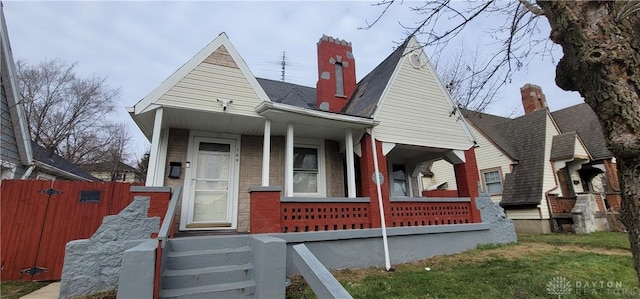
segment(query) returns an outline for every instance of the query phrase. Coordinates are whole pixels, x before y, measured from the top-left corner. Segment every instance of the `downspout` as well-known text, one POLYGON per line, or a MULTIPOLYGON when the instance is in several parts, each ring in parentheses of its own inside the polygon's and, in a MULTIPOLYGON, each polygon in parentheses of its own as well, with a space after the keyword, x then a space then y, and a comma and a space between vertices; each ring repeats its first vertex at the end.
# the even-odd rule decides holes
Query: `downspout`
POLYGON ((547 207, 550 218, 550 222, 552 230, 557 231, 559 231, 559 227, 556 227, 555 223, 553 219, 553 213, 550 201, 549 200, 549 193, 558 189, 559 187, 559 180, 557 176, 557 172, 555 168, 554 162, 550 161, 555 183, 556 183, 556 186, 550 189, 544 193, 545 197, 545 199, 547 202, 547 207))
POLYGON ((373 131, 373 128, 368 129, 368 130, 371 137, 371 141, 373 154, 375 175, 376 181, 376 188, 378 200, 381 222, 381 227, 383 240, 383 244, 385 257, 385 266, 387 271, 393 271, 391 268, 389 253, 388 243, 385 218, 383 206, 381 187, 379 167, 378 163, 376 143, 373 131))

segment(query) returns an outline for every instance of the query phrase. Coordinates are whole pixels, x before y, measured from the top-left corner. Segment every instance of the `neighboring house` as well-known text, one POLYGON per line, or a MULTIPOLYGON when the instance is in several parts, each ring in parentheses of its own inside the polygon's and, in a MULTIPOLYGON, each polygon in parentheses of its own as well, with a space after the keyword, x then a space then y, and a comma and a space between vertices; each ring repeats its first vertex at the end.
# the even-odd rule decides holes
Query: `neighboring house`
MULTIPOLYGON (((510 219, 514 220, 518 232, 527 232, 546 233, 560 229, 563 225, 572 223, 571 209, 576 199, 576 194, 594 193, 601 212, 619 210, 620 202, 615 164, 602 135, 597 118, 587 104, 581 104, 551 113, 549 112, 544 94, 539 86, 527 84, 520 89, 525 115, 513 119, 465 110, 463 112, 480 146, 476 150, 477 160, 482 189, 491 194, 493 201, 501 205, 510 219)), ((452 171, 441 165, 433 165, 430 169, 434 176, 446 177, 452 171)))
POLYGON ((23 105, 20 101, 15 66, 10 46, 4 13, 0 3, 0 22, 1 64, 0 78, 1 82, 0 93, 1 120, 2 124, 1 135, 0 158, 1 166, 0 180, 9 179, 46 179, 53 180, 57 179, 72 180, 95 181, 96 179, 73 164, 56 155, 52 151, 48 151, 32 142, 30 137, 23 105))
MULTIPOLYGON (((481 222, 473 200, 477 195, 478 174, 474 152, 475 140, 470 130, 414 37, 409 38, 356 85, 355 61, 350 43, 324 35, 318 43, 318 80, 316 88, 254 77, 242 58, 226 35, 222 33, 132 108, 128 108, 131 116, 152 144, 146 186, 184 186, 179 221, 180 230, 231 230, 241 232, 266 232, 283 220, 268 218, 268 209, 261 214, 262 219, 249 219, 255 201, 274 192, 278 202, 315 204, 309 211, 321 206, 327 212, 339 203, 367 203, 362 216, 371 221, 356 228, 380 227, 378 198, 383 202, 387 225, 400 226, 429 225, 430 212, 403 213, 415 208, 409 204, 434 204, 432 208, 466 220, 454 220, 450 217, 434 218, 435 224, 481 222), (421 176, 430 162, 442 159, 454 165, 458 199, 439 202, 420 199, 422 192, 421 176), (466 204, 461 212, 456 212, 446 204, 466 204), (417 220, 408 222, 398 219, 410 215, 417 220)), ((346 225, 314 225, 314 216, 309 216, 307 224, 288 231, 347 229, 346 225)))
POLYGON ((95 177, 103 181, 119 182, 134 183, 141 182, 137 174, 136 169, 122 162, 112 163, 114 162, 101 162, 99 163, 87 164, 81 165, 82 169, 86 171, 95 177))

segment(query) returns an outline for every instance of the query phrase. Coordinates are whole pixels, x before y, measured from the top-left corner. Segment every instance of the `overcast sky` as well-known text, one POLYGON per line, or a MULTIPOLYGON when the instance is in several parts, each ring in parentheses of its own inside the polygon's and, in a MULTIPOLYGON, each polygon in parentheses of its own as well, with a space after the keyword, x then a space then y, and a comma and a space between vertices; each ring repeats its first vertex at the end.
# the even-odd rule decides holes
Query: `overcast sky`
MULTIPOLYGON (((352 42, 358 80, 362 78, 384 59, 407 34, 397 21, 410 24, 421 17, 409 9, 420 2, 405 1, 402 5, 394 6, 372 30, 357 30, 379 15, 381 7, 372 6, 370 1, 279 2, 267 1, 238 1, 154 2, 126 1, 92 2, 85 1, 67 2, 50 1, 40 2, 4 0, 3 4, 14 58, 34 64, 45 59, 59 58, 69 62, 78 62, 77 72, 83 76, 95 75, 107 77, 107 84, 121 90, 119 118, 128 123, 135 138, 132 150, 139 154, 147 148, 148 144, 125 110, 139 101, 222 32, 226 33, 255 76, 279 81, 281 75, 280 62, 284 50, 288 64, 285 81, 314 87, 317 80, 316 43, 323 34, 340 38, 352 42)), ((503 115, 515 109, 522 115, 519 88, 526 83, 533 83, 541 86, 552 111, 580 103, 582 99, 579 94, 562 91, 554 84, 555 70, 551 57, 533 59, 527 70, 518 73, 487 112, 499 115, 503 115)), ((483 47, 488 37, 478 25, 468 30, 464 38, 465 45, 483 47)), ((555 60, 561 57, 559 48, 555 60)))

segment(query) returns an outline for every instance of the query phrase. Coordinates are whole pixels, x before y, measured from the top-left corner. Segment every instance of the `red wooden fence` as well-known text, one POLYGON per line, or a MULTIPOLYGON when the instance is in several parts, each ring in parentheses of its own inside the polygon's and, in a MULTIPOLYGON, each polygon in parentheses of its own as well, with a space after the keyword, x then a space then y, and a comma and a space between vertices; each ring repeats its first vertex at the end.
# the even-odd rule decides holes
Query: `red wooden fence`
POLYGON ((1 271, 0 280, 60 280, 66 243, 73 240, 90 238, 101 224, 104 216, 117 214, 132 202, 134 195, 153 195, 148 216, 163 216, 170 197, 170 193, 130 193, 131 184, 123 183, 30 180, 3 180, 0 190, 1 234, 1 271), (36 269, 47 270, 42 272, 36 269))

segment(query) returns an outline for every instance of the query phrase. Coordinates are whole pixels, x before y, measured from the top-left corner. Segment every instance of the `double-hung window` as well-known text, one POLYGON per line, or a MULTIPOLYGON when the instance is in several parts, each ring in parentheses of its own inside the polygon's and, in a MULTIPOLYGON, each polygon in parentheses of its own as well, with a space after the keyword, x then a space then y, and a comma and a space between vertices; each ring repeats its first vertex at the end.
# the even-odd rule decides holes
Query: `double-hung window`
POLYGON ((503 189, 500 171, 497 169, 488 170, 482 171, 483 178, 485 186, 485 190, 490 194, 502 194, 503 189))
POLYGON ((320 142, 313 142, 316 144, 297 144, 294 146, 293 157, 293 191, 296 196, 326 196, 325 186, 324 153, 324 148, 320 142))

